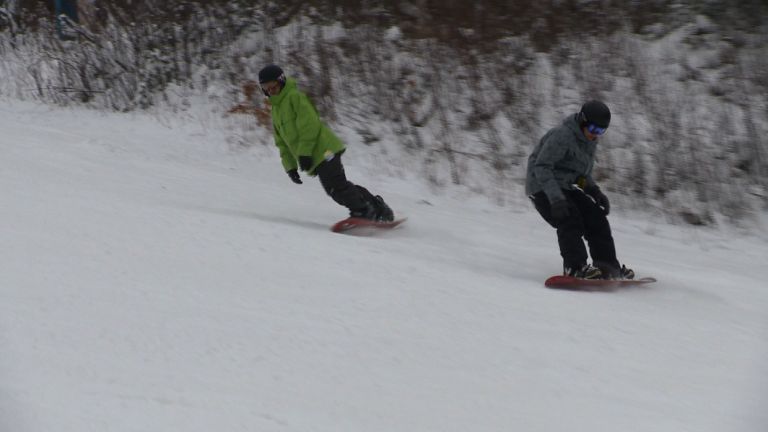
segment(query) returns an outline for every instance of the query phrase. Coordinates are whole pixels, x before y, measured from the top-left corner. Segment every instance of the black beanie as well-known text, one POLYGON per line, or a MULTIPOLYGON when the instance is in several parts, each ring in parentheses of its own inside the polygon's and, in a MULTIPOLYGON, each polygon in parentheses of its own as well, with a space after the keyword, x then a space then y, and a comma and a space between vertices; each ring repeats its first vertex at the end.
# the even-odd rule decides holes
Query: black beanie
POLYGON ((281 84, 284 80, 284 72, 278 65, 270 64, 259 71, 258 77, 259 79, 259 83, 262 84, 272 81, 281 81, 281 84), (280 80, 282 76, 283 80, 280 80))
POLYGON ((611 118, 611 114, 609 109, 602 101, 593 100, 585 103, 582 107, 580 113, 581 123, 588 123, 593 124, 599 127, 607 128, 609 126, 611 118))

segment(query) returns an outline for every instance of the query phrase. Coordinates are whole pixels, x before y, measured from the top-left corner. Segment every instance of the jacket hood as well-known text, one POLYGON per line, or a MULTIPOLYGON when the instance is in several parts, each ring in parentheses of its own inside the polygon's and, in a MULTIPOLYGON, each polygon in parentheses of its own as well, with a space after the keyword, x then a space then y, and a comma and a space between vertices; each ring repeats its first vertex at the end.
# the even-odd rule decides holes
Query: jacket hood
POLYGON ((589 143, 581 128, 579 120, 579 114, 577 113, 567 117, 563 122, 563 125, 573 132, 578 140, 585 143, 589 143))

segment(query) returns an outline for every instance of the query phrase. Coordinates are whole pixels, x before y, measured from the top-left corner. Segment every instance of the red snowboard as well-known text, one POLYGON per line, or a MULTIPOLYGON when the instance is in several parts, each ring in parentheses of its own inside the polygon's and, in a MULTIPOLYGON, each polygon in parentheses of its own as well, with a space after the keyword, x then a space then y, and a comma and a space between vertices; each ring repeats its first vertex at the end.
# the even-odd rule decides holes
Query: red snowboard
POLYGON ((396 227, 405 222, 406 218, 397 219, 390 222, 378 222, 367 219, 350 217, 336 223, 331 227, 331 231, 338 233, 348 232, 351 231, 363 233, 363 231, 369 231, 375 229, 391 229, 396 227))
POLYGON ((556 275, 548 278, 545 282, 545 286, 549 288, 579 291, 613 291, 620 288, 627 287, 637 286, 646 284, 656 282, 656 278, 648 277, 637 279, 624 279, 618 280, 596 279, 581 279, 570 276, 556 275))

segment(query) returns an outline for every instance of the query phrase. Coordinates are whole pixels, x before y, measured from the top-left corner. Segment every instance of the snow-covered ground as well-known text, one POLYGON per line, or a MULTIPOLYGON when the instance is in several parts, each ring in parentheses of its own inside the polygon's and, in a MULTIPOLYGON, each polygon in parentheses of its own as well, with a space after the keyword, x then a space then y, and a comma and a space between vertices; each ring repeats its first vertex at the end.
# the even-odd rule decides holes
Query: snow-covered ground
POLYGON ((327 227, 345 215, 311 178, 300 187, 290 183, 271 147, 232 151, 223 142, 223 131, 192 122, 141 115, 105 114, 5 101, 0 108, 0 226, 0 432, 200 431, 719 431, 765 431, 768 426, 768 235, 758 228, 749 233, 665 225, 617 210, 612 220, 620 258, 642 276, 656 276, 658 284, 611 293, 579 293, 544 289, 543 279, 561 268, 554 234, 528 205, 501 208, 459 192, 436 195, 412 180, 387 178, 367 168, 360 144, 351 143, 347 158, 348 177, 383 195, 408 221, 404 228, 372 238, 332 234, 327 227))

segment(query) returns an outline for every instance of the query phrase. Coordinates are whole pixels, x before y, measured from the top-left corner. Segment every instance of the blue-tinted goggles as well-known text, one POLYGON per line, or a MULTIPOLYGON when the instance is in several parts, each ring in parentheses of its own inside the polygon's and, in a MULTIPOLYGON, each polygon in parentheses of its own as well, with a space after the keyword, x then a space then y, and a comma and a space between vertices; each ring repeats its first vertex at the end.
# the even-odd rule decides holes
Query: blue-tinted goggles
POLYGON ((592 124, 588 124, 587 126, 587 130, 590 134, 595 135, 601 135, 605 133, 607 129, 607 127, 600 127, 596 125, 592 124))

